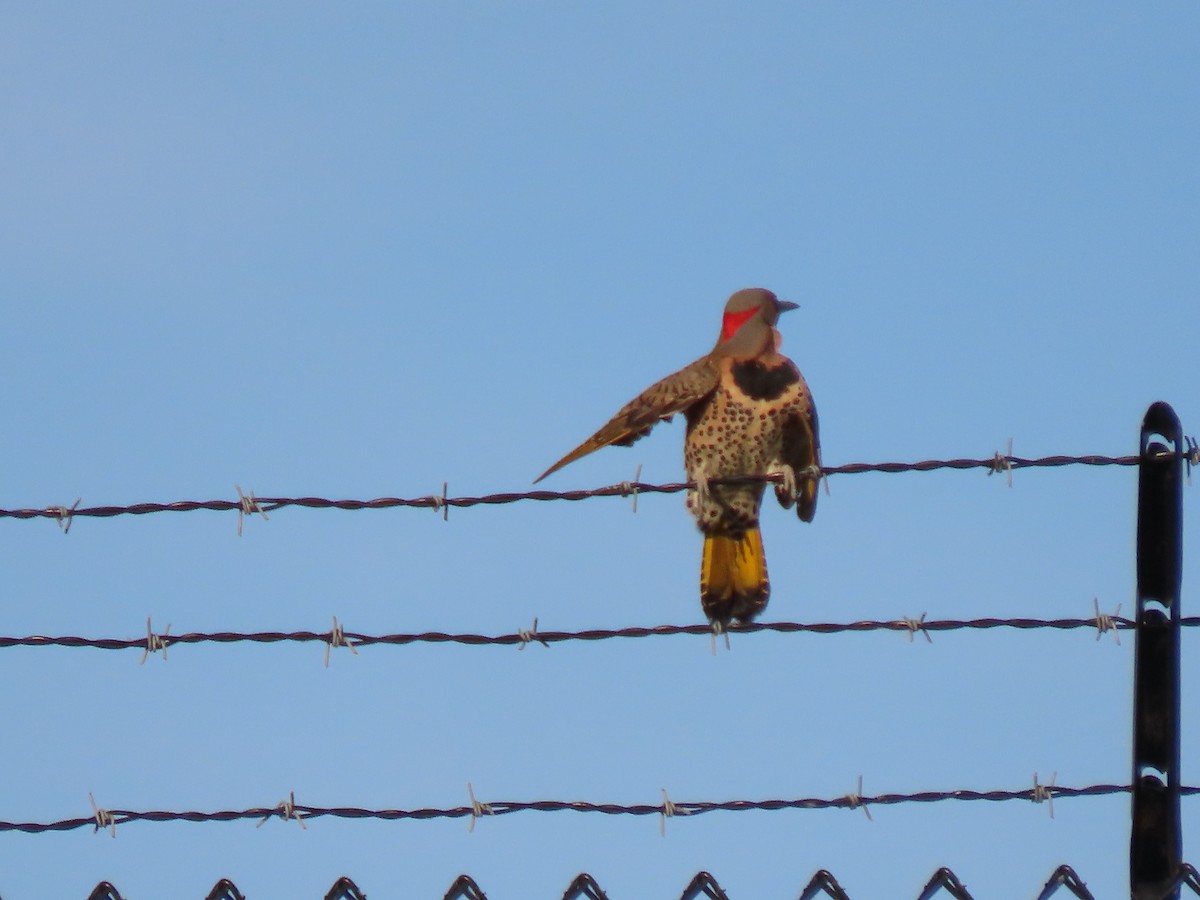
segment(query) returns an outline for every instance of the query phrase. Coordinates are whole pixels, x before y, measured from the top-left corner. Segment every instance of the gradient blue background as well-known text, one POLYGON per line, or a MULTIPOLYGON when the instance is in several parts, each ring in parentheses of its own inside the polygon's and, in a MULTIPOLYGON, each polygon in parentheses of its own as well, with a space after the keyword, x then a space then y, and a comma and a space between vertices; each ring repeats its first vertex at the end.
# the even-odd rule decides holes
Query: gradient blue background
MULTIPOLYGON (((993 454, 1013 438, 1016 455, 1133 452, 1145 406, 1167 398, 1193 433, 1200 422, 1196 391, 1200 214, 1200 7, 1193 3, 557 4, 63 3, 0 9, 0 351, 4 404, 0 504, 6 508, 235 497, 234 483, 261 495, 412 496, 520 490, 642 388, 709 349, 728 293, 759 284, 803 305, 783 320, 784 348, 805 371, 820 408, 826 464, 993 454)), ((1031 788, 1034 771, 1070 786, 1129 781, 1132 635, 996 631, 908 641, 900 634, 741 636, 714 658, 707 637, 505 648, 425 646, 338 651, 325 670, 319 645, 179 647, 139 668, 137 651, 11 649, 0 652, 0 819, 40 822, 89 814, 88 791, 109 808, 208 810, 273 805, 293 791, 302 804, 408 808, 465 804, 468 780, 482 800, 572 799, 632 803, 818 796, 917 790, 1031 788)), ((482 821, 292 823, 126 825, 117 834, 0 835, 0 897, 81 899, 102 878, 131 898, 200 897, 223 875, 253 898, 316 897, 347 873, 372 897, 440 897, 462 871, 494 898, 555 897, 584 869, 614 898, 677 896, 697 869, 710 869, 733 898, 795 897, 817 868, 831 869, 854 899, 915 896, 938 865, 951 865, 978 899, 1034 896, 1057 863, 1076 865, 1098 898, 1125 893, 1129 799, 1122 796, 1031 804, 944 803, 849 811, 721 813, 671 821, 662 839, 656 819, 530 813, 482 821)), ((620 499, 429 512, 279 512, 237 534, 232 512, 77 520, 65 538, 49 520, 0 522, 0 633, 137 637, 151 614, 159 631, 325 629, 335 614, 353 631, 514 631, 698 622, 698 538, 678 495, 620 499)), ((980 472, 835 477, 811 527, 772 506, 763 519, 774 590, 766 621, 1083 615, 1133 606, 1134 470, 1018 471, 1013 488, 980 472)), ((678 421, 630 449, 599 452, 548 480, 553 489, 683 477, 678 421)), ((1185 782, 1198 781, 1197 636, 1185 635, 1185 782)), ((1188 537, 1184 609, 1193 613, 1199 546, 1188 537)), ((1196 801, 1185 805, 1186 855, 1198 863, 1196 801)))

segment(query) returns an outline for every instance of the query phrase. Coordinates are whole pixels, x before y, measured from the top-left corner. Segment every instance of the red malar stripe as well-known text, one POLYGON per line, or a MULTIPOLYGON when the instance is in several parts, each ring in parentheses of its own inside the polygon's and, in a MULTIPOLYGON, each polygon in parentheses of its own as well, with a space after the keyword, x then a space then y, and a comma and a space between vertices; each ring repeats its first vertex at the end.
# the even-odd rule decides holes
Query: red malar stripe
POLYGON ((731 339, 741 326, 760 310, 758 307, 754 307, 741 312, 726 312, 724 315, 722 329, 722 340, 725 341, 731 339))

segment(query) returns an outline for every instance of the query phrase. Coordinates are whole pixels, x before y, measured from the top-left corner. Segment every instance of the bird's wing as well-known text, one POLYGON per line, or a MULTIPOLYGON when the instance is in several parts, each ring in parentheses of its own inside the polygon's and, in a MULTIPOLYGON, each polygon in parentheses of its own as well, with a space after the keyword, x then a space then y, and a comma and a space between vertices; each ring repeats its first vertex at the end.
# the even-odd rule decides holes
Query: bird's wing
MULTIPOLYGON (((813 467, 820 468, 821 463, 818 415, 810 393, 802 378, 798 385, 806 402, 788 416, 783 424, 783 461, 793 469, 798 476, 802 476, 807 468, 811 473, 813 467)), ((818 494, 819 477, 797 478, 797 514, 804 522, 811 522, 815 514, 818 494)), ((790 497, 785 505, 790 506, 790 497)))
POLYGON ((717 387, 719 375, 717 366, 713 359, 706 356, 649 387, 626 405, 606 424, 593 435, 553 465, 536 479, 535 483, 568 464, 604 446, 613 445, 627 446, 647 434, 659 421, 668 420, 676 413, 683 411, 713 392, 717 387))

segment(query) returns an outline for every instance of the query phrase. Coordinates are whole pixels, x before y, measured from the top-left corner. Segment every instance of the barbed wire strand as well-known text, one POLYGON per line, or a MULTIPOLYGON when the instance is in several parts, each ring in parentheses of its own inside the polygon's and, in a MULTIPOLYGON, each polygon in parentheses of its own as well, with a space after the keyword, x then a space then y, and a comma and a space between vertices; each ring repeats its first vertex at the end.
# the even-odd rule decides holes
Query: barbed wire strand
MULTIPOLYGON (((68 831, 81 828, 108 829, 134 822, 223 822, 251 820, 261 823, 277 818, 307 822, 324 817, 391 821, 400 820, 467 819, 473 822, 482 816, 495 817, 524 812, 568 812, 660 817, 667 813, 664 803, 631 805, 580 801, 490 801, 484 804, 472 797, 473 804, 448 808, 372 809, 346 806, 334 807, 311 806, 296 802, 292 793, 287 801, 271 806, 238 810, 194 811, 133 810, 95 807, 92 814, 49 822, 0 822, 0 832, 13 831, 32 834, 68 831)), ((1132 785, 1095 784, 1077 788, 1060 785, 1008 790, 959 790, 880 794, 873 796, 846 795, 830 798, 706 801, 694 802, 670 801, 670 815, 674 817, 730 812, 833 809, 856 809, 868 805, 874 807, 952 801, 977 801, 1000 802, 1019 800, 1038 802, 1048 792, 1056 799, 1131 794, 1132 785)), ((1183 796, 1200 795, 1200 786, 1181 786, 1183 796)))
MULTIPOLYGON (((384 497, 368 500, 349 499, 337 500, 320 497, 258 497, 252 492, 246 494, 237 486, 238 498, 200 501, 146 502, 130 504, 81 507, 78 499, 72 507, 53 505, 40 508, 0 509, 0 517, 22 520, 52 518, 67 532, 73 519, 81 517, 108 518, 124 515, 141 515, 164 512, 235 511, 239 513, 239 528, 248 514, 258 514, 267 520, 269 512, 288 507, 350 511, 404 507, 423 508, 440 511, 445 519, 450 507, 466 508, 478 505, 496 505, 524 501, 577 501, 598 497, 636 497, 641 494, 681 492, 696 487, 693 482, 654 484, 627 481, 599 488, 567 491, 540 490, 498 493, 481 496, 447 497, 445 482, 441 494, 410 498, 384 497)), ((930 460, 915 462, 854 463, 822 468, 820 475, 797 474, 797 479, 871 473, 927 472, 944 469, 960 470, 985 469, 991 474, 1025 468, 1057 468, 1071 465, 1100 466, 1137 466, 1140 456, 1063 455, 1034 458, 997 455, 990 458, 930 460)), ((781 475, 711 479, 710 484, 780 483, 781 475)))
MULTIPOLYGON (((385 634, 377 635, 347 631, 338 625, 333 632, 294 631, 230 632, 198 632, 142 636, 135 638, 93 638, 81 636, 0 636, 0 649, 15 647, 57 647, 113 650, 136 649, 146 652, 164 651, 180 644, 229 643, 320 643, 330 646, 347 646, 353 649, 371 645, 456 644, 468 646, 513 645, 522 648, 534 642, 547 646, 561 642, 694 635, 709 637, 714 633, 711 625, 690 624, 628 627, 616 629, 590 629, 575 631, 527 631, 494 635, 435 632, 385 634)), ((891 631, 911 635, 915 628, 923 633, 1008 628, 1022 630, 1062 630, 1085 629, 1132 630, 1136 624, 1132 619, 1104 615, 1099 626, 1096 618, 979 618, 975 619, 862 621, 843 623, 807 623, 791 622, 753 623, 727 626, 724 631, 738 635, 767 632, 784 634, 805 633, 823 635, 878 631, 891 631)), ((1200 616, 1181 618, 1181 627, 1200 627, 1200 616)))

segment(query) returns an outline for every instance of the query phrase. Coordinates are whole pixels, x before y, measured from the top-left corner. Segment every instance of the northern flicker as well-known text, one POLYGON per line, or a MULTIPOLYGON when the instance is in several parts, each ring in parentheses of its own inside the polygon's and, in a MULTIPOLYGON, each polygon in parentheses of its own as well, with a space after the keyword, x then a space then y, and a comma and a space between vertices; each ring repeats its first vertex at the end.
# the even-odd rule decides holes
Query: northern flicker
POLYGON ((685 469, 697 488, 688 492, 687 505, 704 535, 700 588, 702 609, 711 621, 724 627, 731 620, 750 621, 766 607, 770 589, 758 518, 765 483, 709 486, 710 479, 749 475, 782 475, 774 493, 786 509, 796 504, 798 517, 808 523, 815 515, 820 456, 817 414, 808 387, 794 362, 779 353, 781 338, 775 327, 779 314, 798 307, 763 288, 736 291, 727 302, 717 343, 708 354, 648 388, 619 411, 606 425, 543 473, 537 481, 593 451, 607 445, 628 446, 677 412, 686 415, 685 469))

